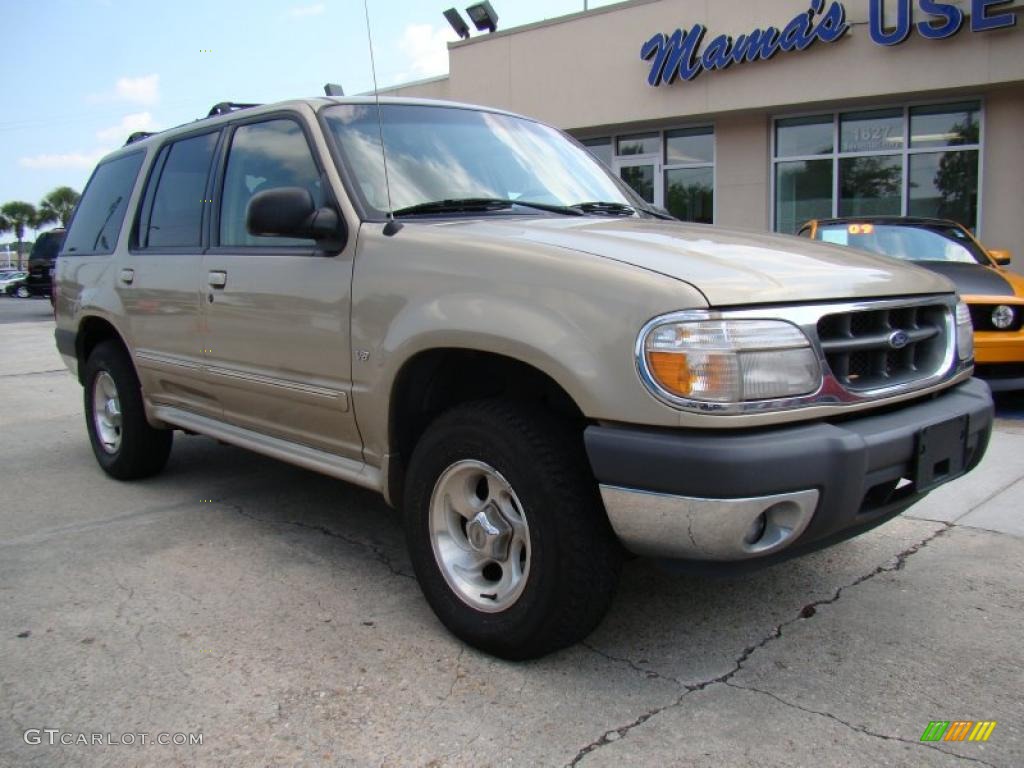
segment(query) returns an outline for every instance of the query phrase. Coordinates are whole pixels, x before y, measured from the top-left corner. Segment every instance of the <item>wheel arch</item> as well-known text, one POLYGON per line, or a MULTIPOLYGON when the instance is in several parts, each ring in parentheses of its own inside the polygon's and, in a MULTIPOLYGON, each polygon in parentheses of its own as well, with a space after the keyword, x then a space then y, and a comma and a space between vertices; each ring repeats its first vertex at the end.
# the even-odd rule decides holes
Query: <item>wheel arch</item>
POLYGON ((78 363, 78 378, 80 383, 84 385, 84 369, 89 356, 98 344, 110 340, 116 341, 124 350, 131 360, 130 348, 119 330, 107 319, 98 315, 88 315, 80 321, 75 338, 75 350, 78 363))
POLYGON ((388 406, 388 456, 385 483, 386 498, 395 505, 402 498, 407 464, 413 449, 431 422, 443 413, 460 404, 496 397, 532 402, 568 421, 582 425, 586 422, 583 410, 569 392, 552 376, 534 365, 517 358, 481 349, 457 347, 437 347, 419 351, 403 363, 393 381, 388 406))

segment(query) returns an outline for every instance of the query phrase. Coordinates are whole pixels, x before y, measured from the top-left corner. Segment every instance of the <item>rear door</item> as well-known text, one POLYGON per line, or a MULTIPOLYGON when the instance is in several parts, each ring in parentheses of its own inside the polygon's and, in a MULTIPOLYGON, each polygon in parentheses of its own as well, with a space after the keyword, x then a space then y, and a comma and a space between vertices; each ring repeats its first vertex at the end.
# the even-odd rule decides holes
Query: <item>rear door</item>
POLYGON ((309 126, 298 112, 268 114, 235 124, 227 138, 211 234, 212 244, 203 261, 205 347, 211 381, 228 423, 360 461, 361 445, 351 406, 350 297, 355 237, 341 253, 320 251, 314 241, 279 237, 254 237, 246 231, 246 209, 254 194, 277 187, 301 187, 309 190, 318 206, 331 202, 323 174, 325 159, 314 150, 309 126))
POLYGON ((115 281, 128 319, 137 366, 144 389, 153 403, 174 406, 203 415, 220 417, 220 410, 203 369, 205 359, 200 331, 201 280, 204 221, 209 217, 210 175, 222 131, 209 130, 170 141, 161 148, 149 172, 132 237, 129 259, 121 264, 115 281))

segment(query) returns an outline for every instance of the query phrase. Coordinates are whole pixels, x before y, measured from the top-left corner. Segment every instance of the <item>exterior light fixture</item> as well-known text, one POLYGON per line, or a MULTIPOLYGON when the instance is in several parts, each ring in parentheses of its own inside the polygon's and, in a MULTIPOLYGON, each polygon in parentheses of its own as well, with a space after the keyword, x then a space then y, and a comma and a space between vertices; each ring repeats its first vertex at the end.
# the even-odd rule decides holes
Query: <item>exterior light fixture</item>
POLYGON ((470 29, 459 13, 455 8, 451 8, 443 12, 445 17, 455 32, 463 39, 468 39, 470 36, 470 29))
POLYGON ((466 8, 466 12, 479 31, 484 31, 495 32, 497 27, 498 16, 489 2, 486 1, 477 3, 466 8))

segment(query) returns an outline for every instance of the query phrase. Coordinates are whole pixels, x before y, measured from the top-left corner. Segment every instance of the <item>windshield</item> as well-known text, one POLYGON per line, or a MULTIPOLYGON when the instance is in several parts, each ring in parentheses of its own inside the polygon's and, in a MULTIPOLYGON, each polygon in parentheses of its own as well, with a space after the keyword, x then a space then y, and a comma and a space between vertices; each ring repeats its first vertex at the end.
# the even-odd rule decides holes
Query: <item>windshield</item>
POLYGON ((825 224, 818 227, 815 238, 821 241, 854 247, 880 254, 912 261, 948 262, 989 264, 987 257, 965 231, 955 226, 923 224, 919 225, 856 223, 825 224))
MULTIPOLYGON (((391 210, 397 211, 440 201, 476 199, 513 200, 553 206, 573 206, 594 201, 638 207, 639 201, 628 195, 589 153, 553 128, 522 118, 471 109, 432 106, 384 104, 380 107, 390 186, 391 210)), ((379 215, 389 210, 375 105, 339 105, 325 109, 325 120, 366 208, 379 215)))

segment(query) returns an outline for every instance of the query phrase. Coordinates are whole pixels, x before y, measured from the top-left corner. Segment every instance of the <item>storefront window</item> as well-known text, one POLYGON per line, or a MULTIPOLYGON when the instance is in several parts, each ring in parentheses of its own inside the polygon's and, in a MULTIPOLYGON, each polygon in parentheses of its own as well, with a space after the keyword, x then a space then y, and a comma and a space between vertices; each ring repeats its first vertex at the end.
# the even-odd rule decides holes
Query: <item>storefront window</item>
POLYGON ((710 166, 704 168, 686 168, 672 169, 665 172, 666 201, 665 207, 671 214, 684 221, 713 224, 713 194, 714 172, 710 166))
POLYGON ((654 178, 654 166, 650 165, 633 165, 620 168, 620 177, 647 202, 655 203, 654 178))
POLYGON ((636 155, 659 154, 661 141, 660 135, 656 133, 648 134, 619 137, 617 144, 617 155, 621 156, 636 155))
POLYGON ((978 173, 980 158, 980 102, 960 103, 858 111, 775 120, 774 170, 776 231, 793 233, 810 218, 827 218, 835 216, 908 215, 948 218, 974 230, 978 219, 978 173))
POLYGON ((598 138, 594 139, 585 140, 581 142, 593 156, 607 166, 611 167, 613 158, 612 143, 610 138, 598 138))
POLYGON ((917 149, 978 144, 980 136, 979 107, 977 103, 965 104, 945 105, 934 107, 918 107, 910 109, 911 139, 911 147, 917 149))
POLYGON ((674 216, 683 221, 713 224, 714 202, 714 132, 712 127, 706 126, 665 132, 664 207, 674 216))
POLYGON ((846 158, 840 159, 840 183, 839 216, 900 215, 902 195, 902 156, 897 155, 846 158))
POLYGON ((828 159, 780 162, 776 166, 776 231, 794 233, 805 222, 814 218, 829 218, 832 214, 833 176, 833 162, 828 159))
POLYGON ((834 129, 832 116, 814 116, 780 120, 776 121, 776 149, 778 157, 796 157, 833 153, 834 129))
POLYGON ((900 150, 904 147, 903 110, 886 110, 845 114, 841 115, 840 152, 880 152, 900 150))
POLYGON ((909 215, 942 218, 962 222, 975 222, 977 218, 978 186, 978 153, 975 149, 934 153, 911 154, 909 178, 909 215))
POLYGON ((648 202, 667 211, 682 221, 702 223, 714 223, 715 138, 713 125, 705 125, 636 134, 583 138, 581 142, 593 156, 607 165, 611 171, 648 202))
POLYGON ((675 165, 714 164, 714 137, 712 127, 686 129, 666 132, 666 165, 675 165))

